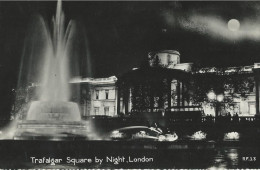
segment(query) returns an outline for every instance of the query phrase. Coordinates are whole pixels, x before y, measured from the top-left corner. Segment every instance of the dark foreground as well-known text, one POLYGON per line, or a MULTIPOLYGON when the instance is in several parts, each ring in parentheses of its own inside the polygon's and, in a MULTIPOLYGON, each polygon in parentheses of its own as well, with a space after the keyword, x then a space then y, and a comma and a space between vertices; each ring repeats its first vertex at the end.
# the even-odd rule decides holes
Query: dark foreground
POLYGON ((257 141, 245 141, 241 142, 235 141, 218 142, 208 141, 179 141, 171 143, 172 142, 153 142, 137 141, 133 142, 119 141, 24 141, 4 140, 0 142, 0 168, 63 168, 67 169, 76 168, 215 168, 260 168, 260 148, 257 141), (56 159, 56 164, 46 163, 46 159, 50 158, 56 159), (45 163, 35 162, 35 159, 45 159, 45 163), (102 163, 95 162, 98 159, 103 159, 102 163), (81 161, 80 163, 73 163, 76 161, 81 161), (114 158, 120 158, 118 161, 114 158), (135 160, 139 160, 139 162, 134 162, 135 160))

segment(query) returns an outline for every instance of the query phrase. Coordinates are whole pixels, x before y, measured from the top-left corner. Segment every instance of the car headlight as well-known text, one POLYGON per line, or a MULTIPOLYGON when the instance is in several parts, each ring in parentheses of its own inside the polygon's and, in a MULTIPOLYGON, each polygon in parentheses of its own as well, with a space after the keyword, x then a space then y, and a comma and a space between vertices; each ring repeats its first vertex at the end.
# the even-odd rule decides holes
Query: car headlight
POLYGON ((166 137, 164 135, 160 135, 158 139, 160 141, 165 141, 166 137))

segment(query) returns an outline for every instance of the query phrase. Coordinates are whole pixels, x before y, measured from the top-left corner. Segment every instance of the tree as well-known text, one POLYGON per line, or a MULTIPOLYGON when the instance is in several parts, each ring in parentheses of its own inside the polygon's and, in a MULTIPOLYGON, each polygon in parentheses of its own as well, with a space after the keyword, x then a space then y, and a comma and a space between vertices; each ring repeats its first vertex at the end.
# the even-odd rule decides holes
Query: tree
POLYGON ((241 75, 236 74, 232 75, 227 75, 205 74, 200 74, 194 76, 194 79, 192 83, 190 83, 191 89, 189 98, 193 103, 198 104, 206 103, 211 105, 213 107, 217 107, 215 106, 219 103, 216 98, 212 100, 207 97, 207 95, 210 91, 214 91, 215 95, 223 94, 224 98, 222 102, 220 103, 224 103, 227 107, 233 106, 234 104, 234 99, 236 99, 240 98, 243 100, 245 100, 253 90, 254 86, 254 80, 253 76, 241 75))
POLYGON ((152 82, 148 81, 141 82, 135 85, 131 88, 132 94, 131 99, 132 107, 135 109, 148 110, 146 109, 152 108, 156 106, 160 108, 164 108, 164 104, 167 100, 167 82, 164 80, 160 80, 162 79, 155 81, 152 82))

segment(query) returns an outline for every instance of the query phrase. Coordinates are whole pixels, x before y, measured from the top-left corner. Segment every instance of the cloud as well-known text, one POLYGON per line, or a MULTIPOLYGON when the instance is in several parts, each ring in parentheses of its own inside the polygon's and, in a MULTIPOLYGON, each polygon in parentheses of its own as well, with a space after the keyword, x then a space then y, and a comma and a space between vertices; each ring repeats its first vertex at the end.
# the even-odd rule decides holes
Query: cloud
POLYGON ((162 16, 164 17, 165 21, 169 26, 173 27, 177 26, 185 30, 198 33, 204 35, 217 39, 227 41, 232 41, 249 40, 260 41, 260 17, 247 17, 240 20, 240 29, 237 31, 229 31, 227 24, 230 18, 224 19, 224 17, 210 14, 200 13, 192 11, 188 11, 184 14, 179 12, 179 13, 174 12, 170 11, 164 11, 162 16))
POLYGON ((232 41, 248 39, 253 40, 260 40, 260 23, 257 23, 257 21, 246 20, 240 21, 240 25, 241 25, 240 29, 237 31, 230 31, 227 26, 227 24, 228 20, 225 20, 219 17, 213 16, 192 15, 187 19, 180 20, 179 25, 184 29, 200 33, 201 34, 205 34, 214 38, 228 40, 232 41))

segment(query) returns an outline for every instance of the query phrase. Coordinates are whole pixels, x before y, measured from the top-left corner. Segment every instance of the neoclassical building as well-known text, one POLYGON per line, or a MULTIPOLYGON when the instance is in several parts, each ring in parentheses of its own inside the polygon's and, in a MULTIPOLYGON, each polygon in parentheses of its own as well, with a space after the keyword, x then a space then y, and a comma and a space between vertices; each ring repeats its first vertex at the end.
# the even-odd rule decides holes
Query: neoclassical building
POLYGON ((159 114, 159 115, 176 117, 180 116, 195 117, 199 115, 223 116, 228 114, 249 117, 254 116, 259 114, 259 91, 260 69, 260 64, 256 63, 254 65, 246 66, 221 68, 211 67, 198 68, 192 63, 181 63, 181 56, 179 52, 174 50, 164 50, 148 53, 146 62, 139 67, 141 68, 135 68, 123 74, 116 77, 114 76, 106 78, 92 78, 74 79, 71 83, 77 86, 80 93, 79 98, 75 100, 80 104, 81 111, 83 116, 102 115, 110 116, 127 115, 140 115, 144 114, 153 115, 159 114))
MULTIPOLYGON (((191 89, 192 71, 192 63, 180 63, 180 54, 178 51, 170 50, 163 50, 165 51, 151 52, 148 54, 147 63, 143 65, 138 69, 134 69, 118 77, 117 85, 118 89, 118 94, 117 98, 121 98, 118 100, 117 109, 118 113, 122 112, 126 114, 141 114, 146 113, 153 114, 162 113, 169 116, 174 115, 168 113, 173 112, 184 115, 187 111, 195 115, 201 112, 201 108, 198 104, 194 104, 186 97, 191 89)), ((175 114, 174 116, 179 116, 175 114)))
POLYGON ((196 115, 200 112, 202 115, 223 116, 225 115, 254 116, 259 114, 259 68, 260 64, 256 63, 254 65, 246 66, 221 68, 211 67, 199 68, 190 63, 181 63, 180 52, 172 50, 162 50, 164 51, 150 52, 148 55, 146 64, 132 70, 118 77, 117 86, 118 93, 117 94, 117 108, 117 113, 136 114, 162 112, 169 116, 177 116, 180 114, 189 116, 196 115))
MULTIPOLYGON (((75 101, 79 103, 82 116, 84 117, 89 116, 116 116, 116 106, 117 102, 116 93, 116 88, 115 84, 117 80, 118 79, 114 76, 110 76, 112 77, 104 78, 75 78, 70 82, 72 86, 72 89, 76 89, 79 91, 80 95, 74 95, 76 96, 74 100, 75 101)), ((75 92, 74 90, 74 94, 76 94, 75 92)))
MULTIPOLYGON (((218 102, 220 106, 218 110, 219 115, 226 115, 229 113, 232 115, 238 114, 240 116, 255 116, 259 111, 259 106, 257 106, 259 102, 259 92, 258 81, 259 83, 258 76, 259 76, 258 71, 258 63, 248 66, 230 67, 222 68, 210 67, 197 69, 193 74, 196 77, 205 77, 205 79, 209 78, 213 76, 218 80, 223 79, 229 81, 233 81, 233 84, 223 83, 223 93, 222 91, 223 99, 219 102, 218 102), (224 99, 230 99, 229 101, 224 99)), ((216 116, 216 108, 212 107, 209 102, 202 105, 205 114, 216 116)), ((217 93, 214 97, 217 98, 217 93)))

